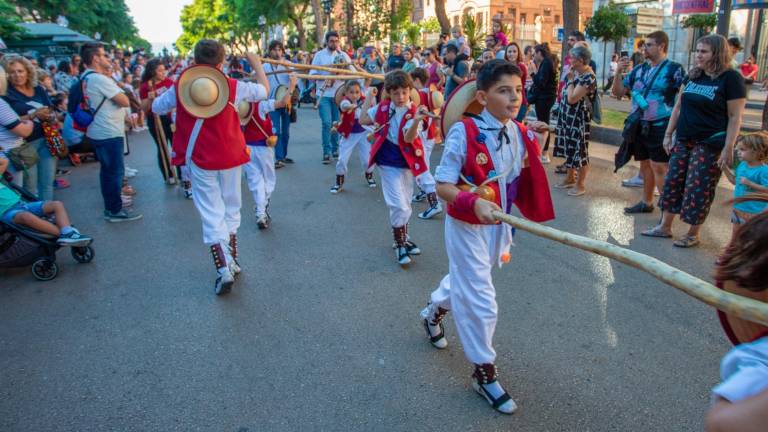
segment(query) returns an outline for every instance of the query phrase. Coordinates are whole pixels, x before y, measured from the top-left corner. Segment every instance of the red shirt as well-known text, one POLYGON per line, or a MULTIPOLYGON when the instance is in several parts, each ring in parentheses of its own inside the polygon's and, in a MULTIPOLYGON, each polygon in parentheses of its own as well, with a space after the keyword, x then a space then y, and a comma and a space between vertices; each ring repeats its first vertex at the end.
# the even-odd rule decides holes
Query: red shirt
MULTIPOLYGON (((166 77, 164 80, 159 83, 155 84, 155 90, 158 96, 163 93, 167 89, 173 87, 174 83, 171 79, 166 77)), ((149 88, 149 81, 143 82, 140 86, 139 91, 139 95, 142 100, 148 98, 149 88)))
POLYGON ((739 66, 741 71, 741 74, 745 77, 749 77, 753 79, 756 77, 751 77, 749 76, 758 70, 758 65, 753 63, 754 64, 750 64, 744 63, 739 66))

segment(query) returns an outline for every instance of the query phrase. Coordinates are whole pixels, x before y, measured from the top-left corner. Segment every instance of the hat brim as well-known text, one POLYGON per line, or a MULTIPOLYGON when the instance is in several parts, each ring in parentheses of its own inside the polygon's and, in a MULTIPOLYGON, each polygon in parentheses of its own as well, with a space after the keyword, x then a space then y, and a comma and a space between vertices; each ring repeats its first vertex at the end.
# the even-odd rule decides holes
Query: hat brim
POLYGON ((179 100, 184 109, 194 117, 203 119, 212 117, 220 113, 227 105, 229 98, 229 85, 227 77, 218 69, 209 65, 195 65, 188 68, 181 73, 178 80, 179 100), (210 105, 202 106, 195 102, 190 93, 191 86, 198 78, 209 78, 214 82, 218 90, 218 95, 216 101, 210 105))
POLYGON ((478 114, 482 112, 484 107, 477 101, 475 97, 477 90, 476 80, 472 79, 464 82, 460 85, 449 95, 448 99, 443 105, 441 111, 441 130, 444 137, 445 137, 453 124, 461 120, 465 117, 465 113, 478 114))
POLYGON ((276 89, 275 88, 274 99, 276 101, 280 101, 284 98, 286 94, 288 89, 287 86, 283 85, 278 85, 276 89))
MULTIPOLYGON (((718 316, 722 326, 727 336, 734 345, 750 342, 754 340, 761 335, 765 335, 768 331, 768 327, 742 319, 718 310, 718 316)), ((725 291, 745 297, 764 302, 768 302, 768 291, 756 292, 739 287, 734 281, 727 281, 724 284, 718 281, 717 286, 725 291)))
POLYGON ((241 115, 241 111, 238 109, 237 111, 240 123, 241 126, 245 126, 249 121, 253 114, 254 106, 252 103, 243 101, 248 104, 248 109, 246 114, 245 115, 241 115))
POLYGON ((337 90, 335 94, 335 102, 338 107, 341 103, 345 95, 345 93, 343 89, 347 86, 345 85, 341 85, 337 90))

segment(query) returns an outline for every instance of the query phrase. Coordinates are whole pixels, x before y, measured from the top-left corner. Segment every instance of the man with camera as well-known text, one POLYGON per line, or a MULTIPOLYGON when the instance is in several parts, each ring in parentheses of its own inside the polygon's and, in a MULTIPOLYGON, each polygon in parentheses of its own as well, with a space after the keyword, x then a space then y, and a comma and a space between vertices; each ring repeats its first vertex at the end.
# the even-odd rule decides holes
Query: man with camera
POLYGON ((631 61, 624 52, 618 63, 617 76, 613 81, 612 90, 613 95, 618 98, 631 94, 632 106, 628 121, 638 121, 632 152, 635 159, 640 162, 642 176, 644 180, 642 200, 633 206, 623 209, 628 214, 653 212, 653 197, 655 188, 663 189, 664 181, 668 167, 669 155, 663 148, 664 135, 675 103, 675 99, 682 84, 685 75, 682 65, 666 58, 670 40, 664 31, 657 31, 649 34, 645 39, 643 54, 646 61, 634 66, 632 70, 622 80, 619 74, 625 74, 631 61))

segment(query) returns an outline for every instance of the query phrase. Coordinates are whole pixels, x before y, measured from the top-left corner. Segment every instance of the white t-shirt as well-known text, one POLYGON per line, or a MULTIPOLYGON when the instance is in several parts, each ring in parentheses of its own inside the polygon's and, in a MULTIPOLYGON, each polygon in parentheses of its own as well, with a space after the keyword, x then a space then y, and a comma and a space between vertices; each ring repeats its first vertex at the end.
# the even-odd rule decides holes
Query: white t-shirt
MULTIPOLYGON (((393 104, 390 105, 390 112, 388 115, 390 119, 387 137, 390 142, 397 145, 398 141, 399 128, 401 123, 409 109, 410 109, 411 103, 409 103, 401 107, 397 107, 393 104)), ((370 119, 375 119, 377 110, 384 108, 380 105, 377 105, 368 109, 368 115, 370 119)), ((404 129, 406 132, 411 126, 413 122, 413 119, 409 119, 405 122, 404 129)), ((418 132, 421 132, 422 125, 420 124, 418 132)))
MULTIPOLYGON (((93 122, 89 125, 86 135, 88 138, 100 140, 119 137, 124 137, 125 129, 124 121, 126 113, 124 108, 109 100, 122 92, 113 79, 95 72, 89 74, 85 79, 85 90, 88 97, 91 109, 96 110, 102 100, 106 99, 97 112, 93 122)), ((87 69, 84 73, 88 73, 92 69, 87 69)))

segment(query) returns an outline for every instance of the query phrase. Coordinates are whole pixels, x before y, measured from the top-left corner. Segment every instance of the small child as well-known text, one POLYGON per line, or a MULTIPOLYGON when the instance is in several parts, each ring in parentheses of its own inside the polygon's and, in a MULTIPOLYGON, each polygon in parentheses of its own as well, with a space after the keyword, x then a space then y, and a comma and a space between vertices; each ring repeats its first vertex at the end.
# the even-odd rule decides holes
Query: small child
POLYGON ((395 70, 385 76, 384 87, 389 96, 372 108, 371 101, 375 99, 370 89, 365 101, 360 122, 363 125, 374 125, 374 141, 369 162, 369 169, 377 164, 379 168, 384 198, 388 208, 395 244, 396 260, 401 265, 409 265, 412 256, 420 254, 421 250, 408 237, 408 222, 412 213, 411 202, 414 178, 427 171, 427 165, 424 159, 424 150, 418 134, 426 113, 426 107, 417 107, 410 99, 413 83, 409 75, 401 70, 395 70))
POLYGON ((339 158, 336 165, 336 181, 330 192, 335 195, 342 190, 349 160, 355 148, 357 148, 366 181, 369 188, 375 188, 377 185, 372 172, 372 168, 368 168, 368 163, 370 156, 371 145, 368 139, 369 130, 360 125, 361 108, 366 98, 362 94, 362 84, 358 81, 354 80, 348 82, 343 89, 345 96, 339 105, 341 115, 337 130, 341 137, 339 144, 339 158))
MULTIPOLYGON (((706 417, 706 431, 764 431, 768 416, 768 328, 761 332, 755 324, 754 335, 749 336, 750 340, 735 340, 734 344, 741 341, 722 358, 720 372, 722 381, 712 391, 712 405, 706 417)), ((738 229, 718 263, 715 272, 715 279, 724 285, 730 283, 748 295, 765 299, 765 292, 768 287, 768 245, 768 212, 755 214, 738 229)), ((758 202, 766 204, 768 194, 754 194, 748 199, 757 198, 749 203, 758 202)), ((743 202, 745 198, 736 198, 737 203, 743 202)))
MULTIPOLYGON (((77 247, 86 246, 92 242, 92 238, 81 234, 78 230, 71 226, 69 218, 63 203, 59 201, 47 201, 23 202, 20 197, 15 191, 0 183, 0 221, 27 227, 46 234, 57 236, 59 245, 77 247), (55 215, 55 225, 41 218, 47 215, 55 215)), ((4 175, 10 162, 4 155, 0 154, 0 177, 4 175)))
POLYGON ((492 20, 492 31, 495 38, 501 45, 505 47, 509 44, 508 40, 506 36, 502 30, 501 15, 495 15, 492 20))
POLYGON ((295 74, 290 74, 288 90, 282 100, 269 99, 264 101, 250 102, 250 117, 242 127, 246 142, 250 151, 250 162, 246 164, 244 168, 249 189, 253 195, 257 225, 260 230, 268 229, 271 218, 268 212, 269 201, 276 185, 275 162, 275 153, 274 146, 276 142, 272 121, 269 113, 285 107, 289 104, 292 93, 296 86, 298 80, 295 74))
MULTIPOLYGON (((431 118, 426 118, 421 131, 420 136, 424 149, 424 158, 427 165, 427 171, 416 178, 416 182, 421 192, 413 197, 413 202, 421 202, 426 198, 428 202, 429 206, 425 211, 418 214, 419 219, 430 219, 438 214, 442 213, 443 209, 437 197, 435 180, 430 171, 430 159, 435 143, 436 131, 437 127, 435 119, 431 118)), ((422 68, 418 68, 410 73, 414 86, 418 89, 420 98, 420 105, 426 107, 430 112, 434 111, 434 107, 430 104, 431 99, 430 90, 427 85, 428 77, 426 70, 422 68)))
MULTIPOLYGON (((514 120, 522 103, 522 72, 517 66, 502 60, 492 60, 482 66, 478 73, 476 94, 458 90, 453 93, 447 108, 453 104, 462 113, 474 101, 485 107, 480 115, 473 115, 451 125, 445 139, 444 151, 435 176, 438 183, 438 194, 448 203, 445 224, 445 239, 450 271, 432 293, 426 308, 421 312, 428 339, 435 348, 444 349, 447 345, 442 320, 449 311, 454 311, 456 328, 467 358, 475 367, 472 383, 474 390, 485 398, 493 408, 502 413, 512 414, 518 406, 498 382, 495 364, 496 354, 492 343, 498 312, 491 272, 494 265, 501 265, 509 260, 509 251, 513 236, 511 226, 498 223, 492 215, 493 211, 511 212, 513 202, 526 218, 539 222, 554 219, 554 212, 545 171, 539 159, 540 150, 533 133, 514 120)), ((541 129, 545 125, 537 123, 532 128, 541 129)))
MULTIPOLYGON (((736 150, 741 161, 737 167, 735 173, 729 169, 723 170, 729 181, 735 185, 734 198, 739 198, 751 192, 768 192, 768 142, 768 132, 763 131, 740 136, 737 141, 736 150)), ((748 201, 734 204, 731 220, 733 224, 733 236, 739 227, 756 215, 766 210, 768 206, 765 202, 748 201)))

